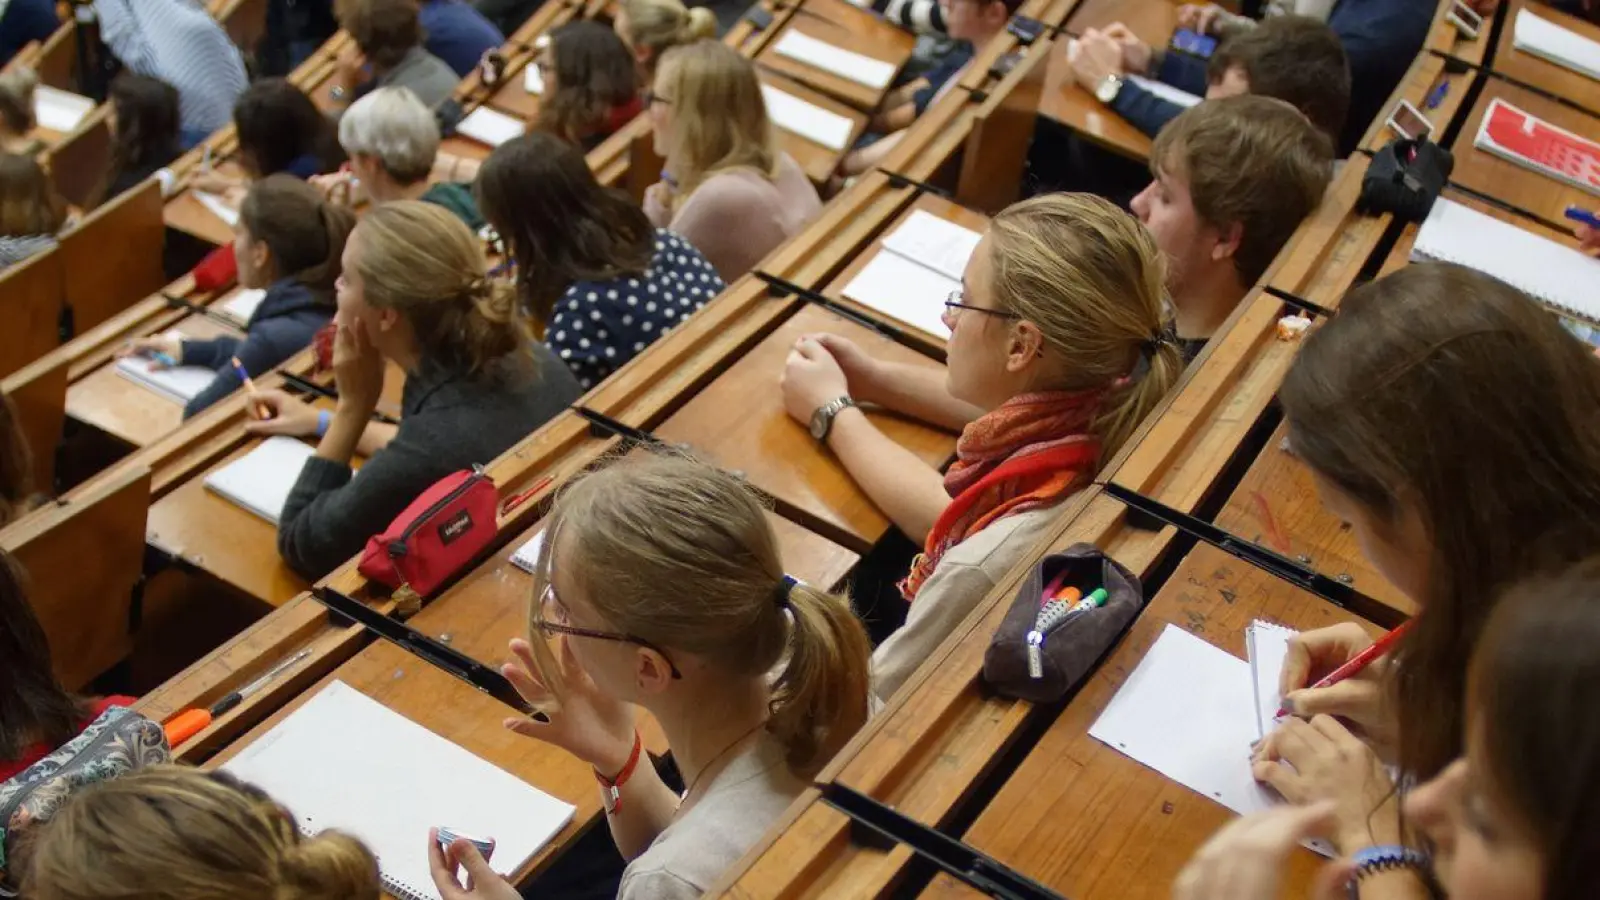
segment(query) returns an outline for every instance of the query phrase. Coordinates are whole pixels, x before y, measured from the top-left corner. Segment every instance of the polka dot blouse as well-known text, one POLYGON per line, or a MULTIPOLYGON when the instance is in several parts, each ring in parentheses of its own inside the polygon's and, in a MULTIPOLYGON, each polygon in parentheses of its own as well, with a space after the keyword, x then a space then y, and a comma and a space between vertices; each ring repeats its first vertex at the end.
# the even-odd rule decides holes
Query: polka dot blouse
POLYGON ((546 331, 546 342, 574 373, 583 389, 591 389, 723 290, 724 282, 703 255, 680 236, 658 228, 655 238, 655 252, 649 268, 640 276, 626 276, 612 280, 574 282, 556 304, 546 331))

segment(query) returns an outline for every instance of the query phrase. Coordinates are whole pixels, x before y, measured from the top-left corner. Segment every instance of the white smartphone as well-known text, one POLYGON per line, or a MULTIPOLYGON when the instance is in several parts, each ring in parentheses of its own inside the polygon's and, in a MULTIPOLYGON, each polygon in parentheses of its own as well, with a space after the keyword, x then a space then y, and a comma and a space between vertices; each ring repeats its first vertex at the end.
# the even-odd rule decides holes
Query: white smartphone
POLYGON ((1420 140, 1428 138, 1434 129, 1431 123, 1410 101, 1401 100, 1386 120, 1387 127, 1405 139, 1420 140))
POLYGON ((1461 0, 1453 0, 1450 11, 1446 14, 1446 19, 1464 36, 1469 39, 1476 39, 1480 32, 1482 24, 1482 16, 1461 0))

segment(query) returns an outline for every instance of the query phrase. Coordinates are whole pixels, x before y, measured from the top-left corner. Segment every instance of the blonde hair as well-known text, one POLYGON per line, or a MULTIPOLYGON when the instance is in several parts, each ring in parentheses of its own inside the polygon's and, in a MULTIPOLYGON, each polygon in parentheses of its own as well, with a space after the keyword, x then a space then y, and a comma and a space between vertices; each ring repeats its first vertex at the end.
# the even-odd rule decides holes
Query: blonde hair
POLYGON ((25 845, 23 896, 40 900, 105 900, 132 897, 160 900, 376 900, 380 895, 379 872, 375 856, 356 838, 340 832, 325 832, 314 838, 303 837, 290 813, 261 791, 226 775, 177 766, 156 766, 82 788, 25 845))
POLYGON ((1148 231, 1128 214, 1103 198, 1081 193, 1058 193, 1031 198, 1006 208, 993 219, 988 235, 995 305, 1035 325, 1067 370, 1063 389, 1079 390, 1108 385, 1113 388, 1090 427, 1101 440, 1101 459, 1112 458, 1177 379, 1184 365, 1177 344, 1163 334, 1165 259, 1148 231))
POLYGON ((660 55, 669 49, 704 39, 714 39, 717 31, 716 15, 709 9, 702 7, 687 7, 679 0, 620 0, 620 9, 627 19, 627 41, 632 48, 645 48, 651 51, 650 69, 659 61, 660 55))
POLYGON ((33 69, 25 66, 19 66, 8 71, 0 72, 0 123, 9 131, 21 135, 33 128, 36 123, 34 108, 35 91, 39 83, 38 75, 33 69))
POLYGON ((678 183, 676 202, 679 206, 709 177, 728 168, 751 168, 770 178, 775 174, 779 150, 752 62, 731 48, 714 40, 701 40, 666 52, 657 77, 663 99, 672 104, 673 136, 666 154, 678 183))
MULTIPOLYGON (((647 454, 618 460, 570 485, 556 500, 539 560, 535 606, 550 578, 551 559, 558 541, 567 551, 559 565, 608 625, 664 649, 692 654, 731 678, 762 679, 781 661, 784 668, 773 683, 767 731, 785 747, 788 766, 801 778, 816 773, 866 720, 870 643, 847 598, 799 582, 786 590, 778 543, 764 507, 750 487, 727 473, 683 455, 647 454)), ((546 674, 556 671, 548 647, 535 632, 531 642, 546 674)))
POLYGON ((374 306, 398 310, 412 326, 424 357, 452 369, 478 376, 499 359, 530 351, 532 337, 516 310, 514 288, 488 278, 484 253, 475 236, 458 217, 438 205, 420 201, 398 201, 377 206, 359 221, 351 240, 359 238, 360 251, 355 261, 366 301, 374 306))

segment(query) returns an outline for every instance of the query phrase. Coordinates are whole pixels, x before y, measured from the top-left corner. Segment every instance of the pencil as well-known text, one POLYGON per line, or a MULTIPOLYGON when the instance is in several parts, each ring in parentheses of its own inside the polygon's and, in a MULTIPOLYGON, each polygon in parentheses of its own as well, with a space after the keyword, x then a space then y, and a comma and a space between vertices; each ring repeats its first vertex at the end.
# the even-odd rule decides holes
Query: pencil
MULTIPOLYGON (((231 363, 247 391, 252 394, 256 393, 256 388, 251 378, 238 358, 235 356, 231 358, 231 363)), ((257 402, 254 407, 257 418, 263 420, 270 418, 270 409, 263 403, 257 402)))
MULTIPOLYGON (((1343 681, 1359 673, 1377 659, 1387 654, 1393 647, 1408 631, 1415 620, 1409 619, 1389 632, 1345 663, 1323 678, 1311 685, 1306 689, 1323 689, 1343 681)), ((1277 716, 1281 717, 1291 713, 1287 708, 1280 707, 1277 716)))

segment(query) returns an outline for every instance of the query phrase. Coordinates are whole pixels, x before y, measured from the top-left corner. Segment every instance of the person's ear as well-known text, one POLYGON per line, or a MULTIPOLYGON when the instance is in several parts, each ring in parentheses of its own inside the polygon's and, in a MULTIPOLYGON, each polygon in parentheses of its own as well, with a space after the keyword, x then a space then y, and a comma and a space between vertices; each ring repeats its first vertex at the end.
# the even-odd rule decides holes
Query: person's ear
POLYGON ((1042 333, 1033 323, 1024 320, 1016 323, 1009 331, 1006 364, 1007 372, 1019 372, 1025 370, 1034 360, 1043 356, 1044 340, 1042 333))
POLYGON ((251 240, 250 245, 250 257, 253 271, 262 275, 266 275, 272 272, 270 268, 274 260, 269 246, 263 240, 251 240))
POLYGON ((658 694, 665 690, 673 681, 672 666, 663 654, 651 648, 640 647, 637 654, 637 662, 636 681, 641 694, 658 694))
POLYGON ((1242 242, 1243 234, 1243 227, 1241 223, 1236 222, 1217 230, 1217 239, 1211 250, 1211 257, 1213 261, 1219 262, 1233 258, 1237 253, 1242 242))
POLYGON ((393 330, 399 325, 401 317, 397 309, 390 308, 378 308, 377 329, 380 332, 388 332, 393 330))

